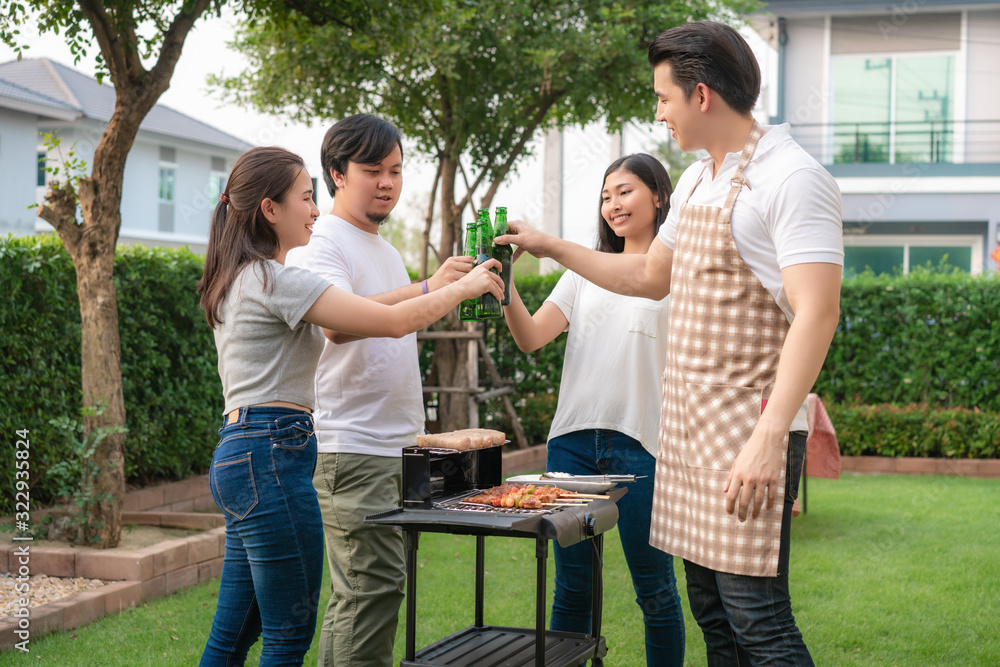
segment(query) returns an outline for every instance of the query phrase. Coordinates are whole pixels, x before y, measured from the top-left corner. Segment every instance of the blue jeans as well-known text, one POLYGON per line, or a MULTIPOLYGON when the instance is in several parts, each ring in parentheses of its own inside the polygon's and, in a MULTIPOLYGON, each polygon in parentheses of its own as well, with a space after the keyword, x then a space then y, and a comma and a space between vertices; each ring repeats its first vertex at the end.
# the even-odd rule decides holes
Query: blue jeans
MULTIPOLYGON (((577 474, 633 474, 646 477, 625 485, 629 490, 618 503, 619 513, 618 529, 625 556, 644 621, 647 666, 661 667, 682 666, 685 646, 685 631, 680 598, 677 590, 672 556, 651 546, 649 539, 655 468, 655 458, 643 449, 638 441, 620 432, 608 430, 581 430, 550 439, 547 450, 547 471, 577 474)), ((592 626, 591 609, 593 544, 589 540, 566 548, 553 544, 556 566, 555 591, 550 629, 590 634, 592 626)))
POLYGON ((210 634, 200 662, 203 666, 243 665, 250 647, 263 635, 260 665, 301 665, 315 631, 323 565, 323 532, 320 511, 312 481, 317 449, 311 414, 298 410, 270 407, 240 408, 238 420, 220 429, 220 442, 214 454, 209 480, 213 498, 226 517, 226 548, 217 607, 210 634))
POLYGON ((786 488, 782 521, 778 569, 776 577, 757 577, 717 572, 684 560, 689 600, 692 612, 703 632, 707 653, 708 667, 727 667, 733 665, 779 665, 812 666, 813 662, 792 614, 788 581, 791 509, 797 494, 805 447, 806 434, 792 433, 789 437, 789 452, 786 465, 786 488))

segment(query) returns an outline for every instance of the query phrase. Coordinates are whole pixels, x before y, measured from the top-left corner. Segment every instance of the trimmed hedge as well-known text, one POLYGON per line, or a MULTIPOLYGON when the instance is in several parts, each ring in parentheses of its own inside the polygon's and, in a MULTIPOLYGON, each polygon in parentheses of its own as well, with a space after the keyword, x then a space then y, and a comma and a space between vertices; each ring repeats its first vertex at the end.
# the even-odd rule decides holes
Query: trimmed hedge
POLYGON ((827 402, 846 405, 921 404, 945 408, 960 407, 1000 412, 1000 281, 995 274, 972 276, 960 273, 944 274, 920 268, 904 276, 876 276, 868 272, 844 281, 841 299, 841 321, 814 390, 827 402))
POLYGON ((844 406, 825 403, 832 422, 835 426, 842 456, 871 456, 1000 459, 1000 413, 957 408, 933 408, 926 405, 896 406, 883 404, 871 406, 844 406))
MULTIPOLYGON (((814 390, 822 397, 834 423, 845 455, 927 456, 957 458, 1000 458, 1000 279, 990 274, 974 276, 918 268, 904 276, 876 276, 868 272, 844 281, 841 299, 842 318, 814 390)), ((565 345, 565 336, 529 356, 519 353, 506 327, 494 320, 487 325, 486 340, 503 377, 517 377, 519 413, 531 442, 544 442, 555 407, 565 345)), ((518 277, 518 290, 532 313, 552 290, 558 275, 518 277)), ((481 407, 481 422, 511 432, 503 408, 498 402, 481 407)))
MULTIPOLYGON (((844 454, 1000 458, 1000 281, 994 275, 973 276, 916 270, 907 276, 860 275, 844 282, 841 302, 843 317, 815 390, 822 396, 837 429, 844 454)), ((115 272, 122 346, 122 367, 128 427, 125 456, 127 481, 137 485, 156 479, 178 479, 207 470, 215 444, 222 401, 214 344, 193 289, 201 273, 204 259, 187 251, 125 246, 118 249, 115 272)), ((80 409, 80 328, 74 269, 58 238, 53 237, 0 238, 0 320, 0 425, 12 444, 16 429, 30 429, 31 498, 35 507, 51 500, 54 489, 45 472, 61 458, 62 435, 47 422, 56 416, 78 417, 80 409)), ((505 325, 497 320, 486 323, 485 339, 502 377, 516 380, 515 404, 530 442, 544 442, 555 408, 565 346, 565 335, 532 354, 519 353, 505 325)), ((518 290, 530 311, 538 309, 560 276, 518 276, 518 290)), ((495 400, 480 407, 481 424, 511 432, 501 401, 495 400)), ((14 456, 0 457, 0 475, 14 483, 14 456)), ((13 511, 13 494, 0 494, 0 514, 13 511)), ((424 344, 420 363, 426 373, 433 344, 424 344)))
MULTIPOLYGON (((193 289, 201 274, 204 259, 186 250, 149 249, 141 246, 121 246, 117 252, 115 272, 121 339, 123 385, 128 431, 125 444, 125 470, 128 483, 143 484, 154 479, 181 479, 207 470, 217 439, 218 421, 223 407, 213 339, 193 289)), ((0 427, 11 443, 16 429, 30 429, 30 477, 33 508, 51 501, 56 488, 45 472, 62 458, 63 434, 48 423, 53 417, 79 418, 81 403, 80 372, 80 319, 74 268, 58 237, 44 236, 0 239, 0 318, 3 334, 0 344, 0 427)), ((0 457, 0 476, 14 484, 14 456, 0 457)), ((13 494, 0 494, 0 514, 13 511, 13 494)))

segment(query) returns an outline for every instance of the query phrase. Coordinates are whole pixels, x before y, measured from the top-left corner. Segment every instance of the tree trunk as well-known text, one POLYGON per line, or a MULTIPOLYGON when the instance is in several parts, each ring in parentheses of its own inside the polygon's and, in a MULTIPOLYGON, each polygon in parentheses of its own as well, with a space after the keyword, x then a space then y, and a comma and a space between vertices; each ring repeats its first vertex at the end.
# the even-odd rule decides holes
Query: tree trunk
MULTIPOLYGON (((456 234, 456 226, 460 224, 462 211, 456 207, 454 199, 458 162, 444 155, 441 159, 441 204, 442 224, 441 241, 437 253, 439 265, 454 253, 456 239, 461 239, 461 234, 456 234)), ((463 387, 467 384, 468 343, 464 340, 440 339, 435 341, 434 366, 439 386, 463 387)), ((441 393, 439 397, 438 419, 442 431, 469 428, 469 393, 441 393)), ((460 324, 456 311, 452 311, 437 326, 442 329, 453 330, 459 328, 460 324)))
MULTIPOLYGON (((82 390, 84 408, 97 408, 98 414, 85 418, 85 433, 92 434, 98 429, 124 425, 126 421, 121 374, 121 357, 115 284, 112 279, 116 225, 112 230, 102 229, 100 234, 90 234, 74 258, 81 315, 82 390)), ((120 538, 122 510, 125 488, 124 461, 125 433, 113 432, 99 442, 92 458, 96 472, 91 479, 84 479, 84 488, 88 488, 99 501, 89 508, 89 534, 84 536, 89 542, 108 548, 117 546, 120 538)))

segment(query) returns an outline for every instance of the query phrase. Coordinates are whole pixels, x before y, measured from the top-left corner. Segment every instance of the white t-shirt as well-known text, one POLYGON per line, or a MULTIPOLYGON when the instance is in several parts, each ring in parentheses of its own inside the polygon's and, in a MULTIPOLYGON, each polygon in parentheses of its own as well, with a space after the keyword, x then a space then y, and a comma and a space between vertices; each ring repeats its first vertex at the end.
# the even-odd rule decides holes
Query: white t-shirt
POLYGON ((651 455, 656 455, 661 408, 662 380, 666 357, 668 314, 668 297, 658 301, 615 294, 593 284, 571 271, 565 271, 547 299, 557 306, 569 322, 565 355, 557 406, 549 434, 549 439, 575 431, 587 429, 605 429, 619 431, 639 441, 651 455))
MULTIPOLYGON (((315 416, 319 453, 348 453, 395 457, 401 456, 401 447, 414 445, 424 428, 422 390, 415 333, 399 338, 368 338, 341 344, 326 340, 315 376, 317 407, 315 416)), ((335 287, 366 297, 393 291, 411 282, 399 252, 379 235, 366 232, 333 215, 324 215, 317 219, 309 243, 288 253, 285 263, 306 268, 332 282, 335 287)))
MULTIPOLYGON (((803 263, 830 263, 842 266, 844 261, 841 193, 834 178, 790 137, 788 124, 774 126, 762 126, 767 131, 761 138, 744 175, 749 184, 741 190, 731 217, 732 236, 741 257, 761 283, 771 294, 790 322, 794 316, 783 287, 781 269, 803 263)), ((740 152, 727 153, 717 175, 712 179, 713 160, 710 156, 693 164, 683 173, 671 197, 670 211, 656 238, 667 247, 673 249, 680 210, 685 201, 691 204, 722 207, 731 188, 731 180, 740 159, 740 152), (700 177, 701 181, 688 200, 688 196, 700 177)), ((807 430, 805 403, 792 423, 791 430, 807 430)))

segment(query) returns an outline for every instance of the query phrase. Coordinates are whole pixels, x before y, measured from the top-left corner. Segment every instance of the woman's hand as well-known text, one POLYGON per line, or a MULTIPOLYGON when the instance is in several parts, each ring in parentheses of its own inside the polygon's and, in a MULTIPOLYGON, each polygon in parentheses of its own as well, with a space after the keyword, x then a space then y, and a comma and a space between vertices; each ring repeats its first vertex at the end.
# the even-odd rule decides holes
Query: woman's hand
POLYGON ((501 270, 500 262, 495 259, 491 259, 486 262, 474 268, 454 284, 462 289, 463 299, 475 298, 487 292, 494 294, 498 300, 503 300, 504 287, 503 282, 498 274, 494 273, 489 269, 501 270))

